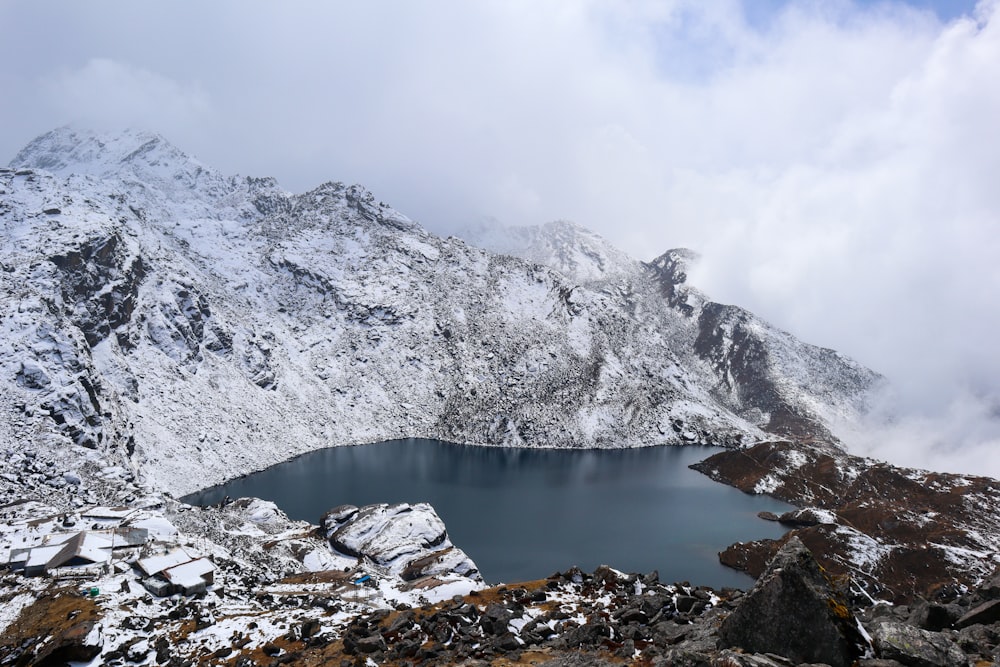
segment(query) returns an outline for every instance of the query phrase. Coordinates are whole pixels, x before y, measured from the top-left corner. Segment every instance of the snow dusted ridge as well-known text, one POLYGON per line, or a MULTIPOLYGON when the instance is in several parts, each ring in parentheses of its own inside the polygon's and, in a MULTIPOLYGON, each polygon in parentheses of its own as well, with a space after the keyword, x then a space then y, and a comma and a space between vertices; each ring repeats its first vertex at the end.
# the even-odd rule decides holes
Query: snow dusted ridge
POLYGON ((0 331, 0 370, 7 381, 0 401, 2 442, 66 452, 64 459, 86 478, 88 459, 109 457, 152 486, 180 495, 321 447, 417 435, 478 444, 559 447, 614 447, 701 442, 738 446, 772 432, 830 438, 829 419, 858 411, 877 375, 834 353, 803 344, 737 308, 711 303, 685 284, 683 251, 672 251, 649 265, 631 260, 595 235, 565 222, 523 232, 520 244, 507 245, 529 261, 432 235, 358 186, 327 183, 299 196, 286 192, 272 179, 225 177, 151 134, 133 131, 109 136, 63 128, 32 141, 0 175, 0 292, 6 301, 0 331))
POLYGON ((459 235, 468 242, 497 254, 510 255, 552 268, 573 281, 582 284, 603 282, 615 278, 626 279, 640 267, 639 262, 613 246, 597 234, 570 221, 556 221, 536 226, 505 227, 494 221, 490 221, 466 228, 459 235))

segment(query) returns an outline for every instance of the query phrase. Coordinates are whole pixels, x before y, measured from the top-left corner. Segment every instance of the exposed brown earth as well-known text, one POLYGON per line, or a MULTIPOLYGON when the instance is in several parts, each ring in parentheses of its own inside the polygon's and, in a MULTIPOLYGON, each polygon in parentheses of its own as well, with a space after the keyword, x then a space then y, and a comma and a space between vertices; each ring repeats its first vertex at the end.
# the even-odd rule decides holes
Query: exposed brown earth
POLYGON ((722 452, 692 467, 721 482, 727 483, 748 493, 764 493, 802 508, 817 508, 826 512, 799 512, 780 517, 783 522, 795 526, 783 539, 734 544, 720 554, 721 562, 757 577, 781 545, 794 535, 810 548, 823 566, 833 573, 853 575, 859 595, 861 586, 873 597, 907 603, 919 597, 948 597, 980 581, 995 568, 1000 537, 1000 482, 989 478, 919 471, 852 456, 828 445, 767 442, 743 450, 722 452))
POLYGON ((101 652, 98 643, 86 641, 102 614, 97 604, 74 588, 52 588, 41 594, 29 605, 22 609, 20 615, 4 632, 0 640, 0 665, 60 665, 70 661, 88 661, 101 652))

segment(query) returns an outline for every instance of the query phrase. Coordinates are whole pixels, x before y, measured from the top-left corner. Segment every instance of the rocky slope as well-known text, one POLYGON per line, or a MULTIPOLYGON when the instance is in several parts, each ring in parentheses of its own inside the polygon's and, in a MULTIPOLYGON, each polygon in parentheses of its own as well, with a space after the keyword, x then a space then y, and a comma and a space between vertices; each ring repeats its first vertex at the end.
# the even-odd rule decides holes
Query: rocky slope
POLYGON ((687 282, 687 270, 698 254, 683 248, 669 250, 648 264, 629 257, 595 234, 572 223, 560 221, 539 226, 505 228, 493 225, 468 228, 464 234, 471 242, 493 252, 513 255, 551 268, 576 283, 605 294, 620 296, 624 307, 638 320, 658 322, 657 332, 670 339, 670 347, 684 367, 708 372, 703 376, 715 401, 768 433, 804 440, 838 441, 830 425, 864 411, 868 391, 882 383, 878 376, 834 351, 802 343, 741 308, 714 302, 687 282))
POLYGON ((951 595, 982 582, 997 566, 1000 549, 1000 482, 992 479, 899 468, 885 463, 851 456, 834 448, 787 442, 764 442, 738 452, 722 452, 692 467, 713 478, 751 493, 765 493, 799 506, 798 510, 773 518, 793 528, 782 540, 734 544, 720 555, 722 562, 757 577, 778 548, 789 539, 802 539, 830 572, 851 576, 859 595, 903 603, 922 598, 951 595))
POLYGON ((127 584, 111 595, 116 603, 81 596, 76 588, 47 586, 26 602, 24 594, 7 601, 0 615, 0 662, 13 665, 58 664, 69 660, 112 665, 140 664, 155 665, 211 664, 232 666, 363 664, 604 666, 621 664, 732 667, 788 667, 800 664, 867 667, 992 665, 1000 656, 1000 578, 957 596, 905 605, 859 604, 848 594, 849 582, 823 571, 800 541, 792 538, 776 555, 753 588, 746 592, 661 583, 656 574, 624 574, 604 566, 589 574, 574 569, 539 581, 468 592, 434 603, 372 608, 355 602, 350 583, 329 573, 288 578, 262 587, 217 590, 196 598, 154 599, 134 593, 127 584))

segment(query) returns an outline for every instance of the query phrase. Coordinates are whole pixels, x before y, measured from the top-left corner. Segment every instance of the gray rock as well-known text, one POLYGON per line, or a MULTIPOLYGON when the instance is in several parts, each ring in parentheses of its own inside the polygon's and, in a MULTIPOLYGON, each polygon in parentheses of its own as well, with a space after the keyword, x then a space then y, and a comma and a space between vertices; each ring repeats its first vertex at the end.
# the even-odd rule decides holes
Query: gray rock
POLYGON ((508 631, 509 621, 513 618, 513 614, 505 607, 496 603, 490 603, 480 618, 480 625, 485 633, 489 635, 498 635, 508 631))
POLYGON ((386 650, 386 645, 381 636, 376 634, 371 636, 359 638, 356 642, 356 648, 359 652, 367 654, 386 650))
POLYGON ((794 667, 792 663, 781 657, 762 654, 753 654, 741 653, 727 649, 721 651, 712 659, 712 667, 794 667))
POLYGON ((955 622, 955 627, 962 628, 977 624, 991 624, 1000 621, 1000 600, 990 600, 970 610, 955 622))
POLYGON ((711 659, 709 655, 701 652, 678 648, 666 651, 663 656, 655 659, 652 662, 653 667, 708 667, 711 663, 711 659))
POLYGON ((968 653, 977 653, 985 655, 1000 644, 1000 630, 997 626, 977 625, 973 625, 959 631, 957 642, 962 649, 968 653))
POLYGON ((620 667, 620 662, 616 661, 610 661, 596 655, 583 652, 575 652, 562 655, 539 664, 538 667, 620 667))
POLYGON ((864 643, 857 630, 857 623, 841 596, 837 594, 809 551, 798 538, 793 537, 783 546, 753 587, 719 628, 719 648, 740 648, 751 653, 771 653, 788 657, 796 662, 821 662, 836 667, 848 667, 862 655, 864 643))
POLYGON ((709 654, 715 650, 719 641, 717 630, 724 615, 721 609, 710 609, 701 617, 697 621, 687 625, 688 630, 683 639, 678 642, 677 648, 696 653, 709 654))
POLYGON ((602 642, 602 640, 611 636, 611 627, 602 621, 595 619, 572 629, 567 632, 561 637, 560 644, 567 648, 588 647, 595 647, 602 642))
POLYGON ((992 599, 996 599, 1000 598, 1000 573, 994 573, 994 575, 984 584, 980 587, 979 591, 985 598, 992 599))
POLYGON ((915 604, 909 619, 909 623, 923 629, 936 632, 946 628, 950 628, 962 615, 963 608, 953 604, 945 605, 925 602, 915 604))
POLYGON ((355 506, 344 504, 331 509, 322 516, 321 521, 321 525, 328 530, 328 535, 332 533, 338 525, 343 523, 352 518, 358 513, 359 508, 355 506))
POLYGON ((813 526, 826 523, 830 523, 829 517, 829 513, 813 508, 800 508, 782 514, 778 517, 778 521, 785 525, 798 527, 813 526))
POLYGON ((493 646, 500 651, 512 651, 521 648, 521 644, 512 632, 507 631, 499 635, 493 642, 493 646))
POLYGON ((962 650, 954 643, 940 633, 925 630, 902 623, 892 622, 883 622, 877 625, 872 635, 874 644, 877 653, 881 658, 894 660, 911 667, 955 667, 968 664, 968 660, 962 650))
POLYGON ((684 613, 690 612, 698 600, 692 596, 686 595, 678 595, 675 602, 678 611, 684 613))

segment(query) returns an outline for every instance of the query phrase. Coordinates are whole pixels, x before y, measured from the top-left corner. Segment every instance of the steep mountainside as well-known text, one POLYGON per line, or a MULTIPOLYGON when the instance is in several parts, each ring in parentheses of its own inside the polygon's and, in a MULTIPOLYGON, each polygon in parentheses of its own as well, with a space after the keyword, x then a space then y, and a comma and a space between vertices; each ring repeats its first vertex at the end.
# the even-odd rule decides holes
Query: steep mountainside
POLYGON ((555 268, 469 246, 460 240, 435 237, 358 186, 328 183, 301 195, 288 194, 271 179, 225 177, 184 154, 156 135, 134 132, 110 136, 60 129, 31 142, 0 175, 0 232, 4 237, 0 277, 5 304, 0 334, 5 442, 38 443, 75 453, 86 476, 86 449, 115 454, 142 478, 174 493, 187 492, 319 447, 407 436, 426 436, 480 444, 564 447, 614 447, 699 441, 733 446, 762 438, 765 432, 829 435, 828 417, 858 410, 877 375, 834 353, 803 344, 736 308, 710 303, 684 284, 682 252, 673 251, 649 266, 633 261, 587 232, 561 222, 537 233, 555 268))
POLYGON ((559 271, 566 279, 601 293, 620 296, 622 306, 639 322, 657 322, 657 331, 670 339, 670 347, 686 368, 695 370, 718 403, 769 433, 805 440, 837 441, 829 425, 864 410, 865 391, 881 383, 877 375, 832 350, 806 344, 773 327, 742 308, 713 302, 686 281, 688 266, 698 258, 695 252, 682 248, 669 250, 648 264, 632 259, 592 232, 565 221, 533 227, 476 227, 465 232, 470 242, 497 253, 508 253, 559 271))

